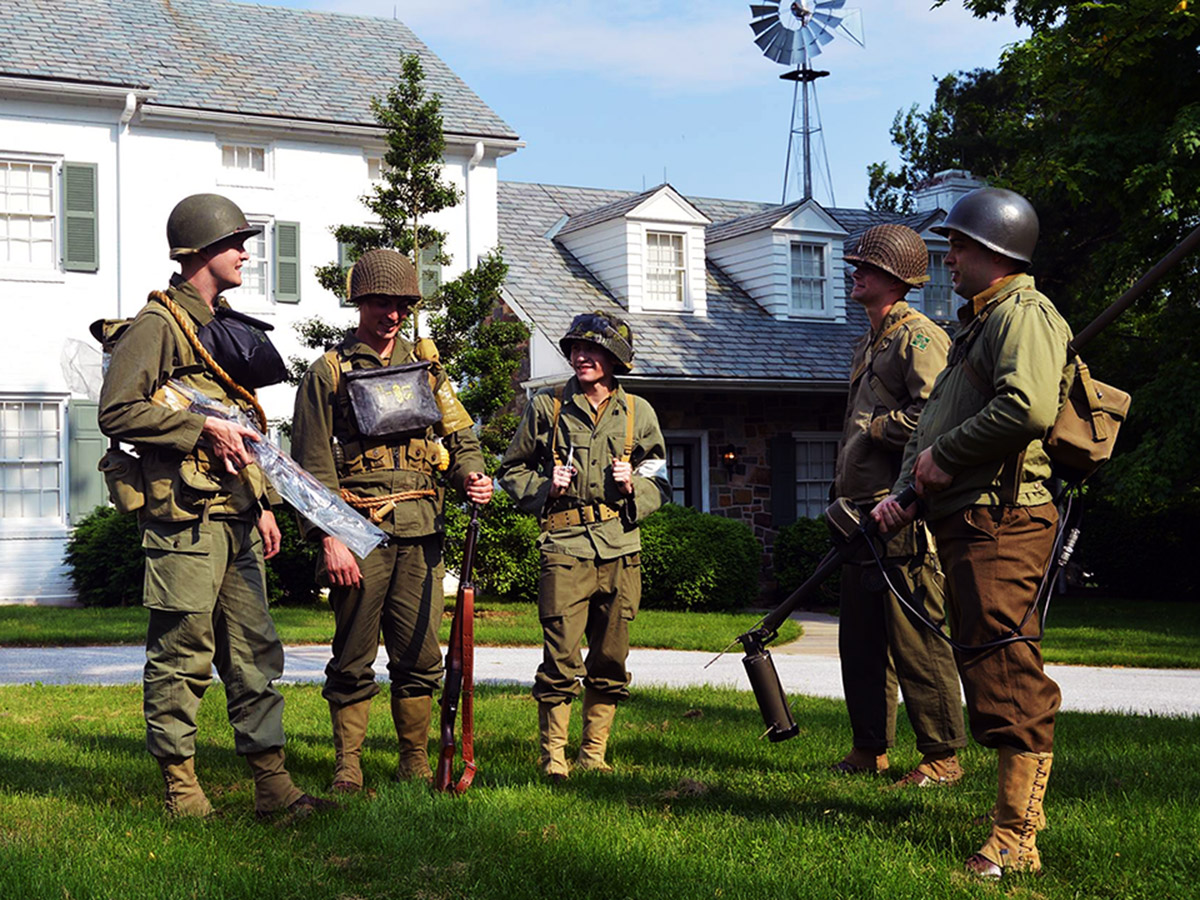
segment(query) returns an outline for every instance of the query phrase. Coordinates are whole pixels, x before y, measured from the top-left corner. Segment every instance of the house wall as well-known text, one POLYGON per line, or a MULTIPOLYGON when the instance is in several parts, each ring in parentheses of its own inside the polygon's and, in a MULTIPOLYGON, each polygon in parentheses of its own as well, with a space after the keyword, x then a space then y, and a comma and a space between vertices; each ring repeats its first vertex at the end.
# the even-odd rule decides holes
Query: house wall
MULTIPOLYGON (((87 327, 94 319, 132 317, 143 305, 149 289, 164 288, 177 265, 169 260, 164 223, 176 202, 192 192, 216 192, 232 198, 252 218, 299 223, 300 302, 253 301, 234 291, 228 295, 233 305, 274 325, 273 339, 283 356, 316 357, 316 352, 302 347, 291 325, 315 315, 334 323, 354 323, 355 314, 317 284, 314 268, 337 259, 337 245, 329 229, 336 224, 369 223, 369 214, 358 198, 370 188, 366 158, 383 155, 382 141, 342 135, 299 136, 283 131, 217 126, 191 128, 135 114, 127 126, 120 123, 123 98, 59 101, 0 98, 0 159, 38 158, 97 165, 99 269, 95 273, 65 272, 60 265, 47 272, 32 273, 0 268, 0 291, 9 317, 0 333, 0 399, 58 404, 61 424, 61 506, 58 516, 31 518, 4 513, 0 525, 0 602, 70 602, 72 594, 61 559, 69 529, 72 483, 97 490, 100 476, 93 468, 104 443, 92 436, 88 453, 81 453, 69 422, 88 410, 82 394, 70 392, 59 362, 67 338, 95 347, 87 327), (248 176, 222 167, 221 144, 229 142, 266 147, 267 172, 248 176)), ((453 258, 441 275, 448 281, 497 244, 497 176, 495 150, 471 166, 474 143, 447 146, 442 176, 464 194, 459 205, 431 216, 428 223, 448 233, 444 250, 453 258)), ((260 396, 269 417, 290 418, 294 393, 289 385, 264 388, 260 396)), ((62 217, 61 179, 56 186, 56 207, 62 217)))
POLYGON ((781 317, 787 314, 790 290, 786 256, 781 257, 769 230, 763 230, 724 241, 707 243, 707 255, 715 262, 748 294, 765 308, 772 316, 781 317))
POLYGON ((641 248, 624 218, 615 218, 556 238, 565 247, 620 301, 628 303, 631 277, 640 272, 641 260, 641 248))

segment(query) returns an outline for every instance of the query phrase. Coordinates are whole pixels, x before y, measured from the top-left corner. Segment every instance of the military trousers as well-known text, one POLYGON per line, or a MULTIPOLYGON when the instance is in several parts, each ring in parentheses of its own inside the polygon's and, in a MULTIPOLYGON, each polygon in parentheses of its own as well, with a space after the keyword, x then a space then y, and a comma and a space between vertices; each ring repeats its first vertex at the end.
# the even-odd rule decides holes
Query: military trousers
MULTIPOLYGON (((964 747, 967 741, 962 708, 962 697, 953 653, 949 645, 917 620, 888 589, 874 561, 869 564, 846 564, 842 569, 838 640, 844 692, 855 747, 880 753, 895 743, 898 687, 916 738, 916 747, 923 754, 938 754, 964 747)), ((943 578, 931 551, 924 551, 908 557, 885 558, 890 579, 931 622, 942 628, 945 618, 943 578)))
POLYGON ((641 597, 641 566, 639 553, 632 553, 613 560, 581 559, 566 554, 542 551, 538 598, 539 616, 543 630, 543 660, 536 673, 533 694, 538 701, 553 704, 571 701, 580 694, 584 686, 605 695, 615 703, 628 698, 630 677, 626 665, 629 649, 629 623, 636 617, 641 597), (582 641, 586 635, 588 646, 586 660, 582 654, 582 641))
POLYGON ((361 582, 359 587, 331 587, 329 597, 335 618, 335 633, 322 696, 337 706, 351 705, 370 698, 379 692, 373 665, 377 655, 381 632, 388 659, 387 665, 393 697, 430 696, 438 689, 444 667, 437 633, 444 612, 442 535, 433 534, 416 538, 394 538, 359 562, 361 582))
POLYGON ((268 611, 262 541, 253 522, 241 519, 215 519, 204 522, 176 523, 148 522, 143 525, 143 546, 146 552, 144 603, 150 610, 143 684, 147 748, 155 757, 191 757, 195 754, 196 718, 201 699, 211 682, 214 664, 225 688, 228 717, 234 732, 236 753, 244 755, 284 746, 283 697, 273 683, 283 672, 284 652, 268 611))
MULTIPOLYGON (((1053 503, 1033 507, 971 506, 931 523, 947 584, 951 632, 959 643, 977 645, 1006 635, 1022 621, 1036 595, 1053 547, 1058 515, 1053 503)), ((1055 715, 1062 701, 1059 687, 1045 672, 1038 643, 1018 642, 981 652, 955 653, 966 697, 972 736, 982 745, 993 748, 1008 746, 1022 752, 1052 752, 1055 715)), ((1020 633, 1036 636, 1040 625, 1036 611, 1020 633)))

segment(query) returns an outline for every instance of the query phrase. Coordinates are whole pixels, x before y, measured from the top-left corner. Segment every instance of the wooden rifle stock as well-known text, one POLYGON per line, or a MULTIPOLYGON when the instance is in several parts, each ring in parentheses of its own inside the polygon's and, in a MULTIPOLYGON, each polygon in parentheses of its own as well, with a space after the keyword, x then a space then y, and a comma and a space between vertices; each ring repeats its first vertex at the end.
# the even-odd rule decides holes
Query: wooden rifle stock
POLYGON ((455 610, 446 657, 444 686, 441 700, 440 753, 434 780, 435 789, 457 795, 464 794, 472 782, 476 771, 473 741, 473 711, 474 689, 473 673, 474 651, 474 606, 475 592, 472 575, 478 528, 478 506, 472 503, 470 519, 467 530, 455 610), (460 704, 462 712, 462 728, 461 753, 464 769, 457 783, 453 782, 453 764, 456 751, 455 724, 460 704))

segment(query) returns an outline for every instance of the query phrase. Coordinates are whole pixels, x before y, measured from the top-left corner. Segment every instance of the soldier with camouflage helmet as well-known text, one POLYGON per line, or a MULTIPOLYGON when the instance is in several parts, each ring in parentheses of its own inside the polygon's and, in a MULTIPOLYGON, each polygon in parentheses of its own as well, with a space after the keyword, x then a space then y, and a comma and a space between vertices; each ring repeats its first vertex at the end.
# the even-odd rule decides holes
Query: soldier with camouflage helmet
MULTIPOLYGON (((903 450, 945 361, 949 340, 944 330, 904 300, 909 290, 927 282, 928 250, 918 234, 905 226, 886 224, 867 229, 846 261, 854 265, 851 297, 863 307, 872 326, 857 344, 852 361, 848 402, 835 472, 834 493, 855 503, 864 514, 891 489, 899 470, 903 450)), ((922 758, 896 785, 924 786, 956 783, 962 775, 956 751, 967 744, 953 654, 946 643, 911 619, 877 573, 873 555, 865 552, 842 568, 839 622, 839 648, 844 692, 854 740, 851 752, 832 768, 841 773, 880 772, 888 768, 887 750, 895 742, 898 685, 922 758)), ((914 523, 891 536, 884 548, 885 565, 932 622, 941 625, 945 619, 943 577, 924 523, 914 523)))
MULTIPOLYGON (((949 237, 947 261, 955 291, 966 300, 947 366, 937 380, 906 449, 895 491, 912 481, 921 495, 946 579, 952 635, 963 645, 973 646, 1019 634, 1030 638, 957 655, 973 736, 981 745, 998 750, 998 791, 989 838, 966 862, 968 873, 997 879, 1007 871, 1036 871, 1042 866, 1035 836, 1046 825, 1043 803, 1053 757, 1054 721, 1062 693, 1045 672, 1038 644, 1039 617, 1029 614, 1055 542, 1058 515, 1047 481, 1053 473, 1041 440, 1061 410, 1073 373, 1067 353, 1071 329, 1027 272, 1038 237, 1037 214, 1025 197, 1008 190, 984 187, 962 197, 935 231, 949 237)), ((903 510, 892 495, 880 502, 872 514, 886 531, 909 522, 916 509, 903 510)))
POLYGON ((335 805, 297 789, 284 765, 283 698, 273 683, 282 674, 284 654, 267 608, 264 561, 279 551, 280 534, 272 508, 276 499, 244 443, 259 440, 257 432, 228 421, 167 407, 153 398, 173 378, 228 406, 239 406, 253 417, 258 406, 253 397, 216 368, 195 335, 229 306, 221 293, 241 285, 245 238, 260 232, 227 197, 199 193, 177 203, 166 224, 170 255, 182 268, 165 293, 157 292, 115 342, 98 405, 100 428, 112 438, 132 443, 139 453, 141 477, 129 496, 136 496, 146 562, 144 601, 150 613, 143 684, 147 747, 162 769, 167 811, 180 816, 207 816, 213 809, 196 777, 194 763, 198 708, 215 665, 224 684, 237 753, 247 760, 255 781, 255 809, 261 817, 285 810, 292 817, 335 805))
POLYGON ((569 776, 566 748, 572 701, 583 691, 583 732, 575 765, 582 770, 611 771, 605 753, 618 702, 628 697, 628 628, 639 607, 641 592, 639 523, 669 499, 664 442, 653 407, 641 398, 626 392, 615 376, 631 371, 634 357, 632 329, 613 313, 598 311, 577 315, 559 345, 575 373, 563 387, 540 390, 530 401, 496 476, 522 510, 538 517, 541 529, 538 607, 544 635, 543 660, 537 671, 533 692, 539 711, 540 770, 554 783, 569 776), (589 644, 586 660, 580 648, 585 635, 589 644))
POLYGON ((391 539, 359 561, 342 542, 303 520, 300 525, 308 538, 322 545, 317 579, 328 588, 335 616, 335 631, 323 694, 329 703, 335 750, 334 790, 350 793, 363 788, 361 754, 372 699, 379 691, 373 668, 381 631, 388 659, 391 711, 399 746, 397 778, 429 780, 428 738, 433 695, 442 677, 442 659, 437 634, 444 607, 442 548, 444 489, 441 474, 473 503, 488 504, 493 490, 471 419, 456 399, 430 339, 410 343, 398 331, 420 298, 417 274, 409 258, 392 250, 378 249, 365 252, 350 271, 348 298, 358 308, 358 324, 337 347, 316 360, 302 378, 295 401, 291 452, 300 465, 382 527, 391 539), (348 393, 350 374, 426 360, 437 406, 432 422, 400 433, 374 434, 348 393))

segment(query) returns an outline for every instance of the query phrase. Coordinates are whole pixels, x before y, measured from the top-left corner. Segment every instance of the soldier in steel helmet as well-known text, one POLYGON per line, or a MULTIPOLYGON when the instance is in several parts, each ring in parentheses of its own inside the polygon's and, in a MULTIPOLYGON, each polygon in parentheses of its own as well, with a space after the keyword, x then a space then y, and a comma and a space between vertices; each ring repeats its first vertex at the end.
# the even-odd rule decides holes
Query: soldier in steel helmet
POLYGON ((540 769, 554 783, 569 777, 566 749, 572 701, 583 691, 583 732, 575 765, 582 770, 611 771, 605 751, 618 703, 628 697, 629 624, 638 610, 641 592, 639 523, 669 499, 664 442, 654 411, 648 402, 625 391, 616 376, 632 369, 634 336, 628 324, 612 313, 597 311, 576 316, 559 345, 575 373, 563 387, 543 389, 531 399, 499 469, 498 480, 523 511, 539 517, 541 562, 538 605, 544 636, 543 659, 536 673, 533 694, 539 705, 540 769), (581 642, 587 636, 588 657, 582 657, 581 642))
MULTIPOLYGON (((851 499, 864 514, 889 493, 900 469, 901 457, 939 372, 944 368, 949 342, 946 332, 905 301, 909 289, 927 282, 928 251, 919 234, 906 226, 887 224, 868 229, 846 261, 854 265, 851 297, 865 309, 872 326, 856 347, 851 368, 849 398, 835 473, 834 494, 851 499)), ((872 555, 865 553, 842 568, 839 622, 839 648, 844 692, 853 735, 853 750, 832 768, 841 773, 880 772, 888 768, 887 749, 895 743, 898 684, 921 756, 920 763, 896 783, 900 786, 952 785, 963 776, 956 751, 967 743, 953 653, 943 640, 913 620, 883 582, 872 555)), ((889 537, 884 555, 891 577, 904 584, 910 597, 924 608, 927 618, 941 626, 945 619, 943 579, 924 523, 913 523, 889 537)))
MULTIPOLYGON (((1058 515, 1047 483, 1052 469, 1041 440, 1060 412, 1073 373, 1066 358, 1071 329, 1027 272, 1038 236, 1037 214, 1025 198, 1009 190, 983 187, 960 198, 937 231, 949 237, 950 251, 945 260, 956 292, 967 301, 960 314, 963 325, 953 341, 946 370, 938 377, 913 436, 909 440, 895 491, 912 481, 922 496, 946 580, 952 634, 960 644, 975 646, 1016 633, 1037 637, 1038 616, 1029 614, 1054 544, 1058 515)), ((973 736, 981 745, 998 750, 998 790, 990 837, 966 862, 969 873, 996 879, 1006 871, 1037 871, 1041 864, 1035 836, 1045 825, 1043 802, 1053 757, 1054 720, 1061 701, 1060 689, 1045 673, 1038 643, 1022 640, 975 652, 956 651, 973 736)), ((883 500, 872 513, 886 530, 908 523, 916 510, 902 510, 893 495, 883 500)))
POLYGON ((213 810, 195 775, 194 761, 198 708, 215 664, 225 688, 236 751, 248 761, 255 781, 255 811, 263 817, 283 810, 296 817, 333 804, 304 793, 293 782, 284 765, 283 698, 273 683, 282 674, 284 654, 267 608, 264 561, 279 551, 280 534, 272 508, 275 498, 244 443, 260 439, 254 430, 218 418, 166 407, 153 399, 168 380, 176 379, 218 401, 256 415, 252 395, 234 388, 214 367, 194 336, 228 305, 221 293, 241 285, 246 238, 259 232, 231 200, 213 193, 187 196, 174 207, 166 225, 171 257, 181 265, 165 293, 156 292, 116 342, 101 393, 98 421, 107 436, 134 444, 140 457, 139 520, 146 557, 144 603, 150 611, 143 687, 148 749, 163 771, 167 811, 180 816, 206 816, 213 810))
POLYGON ((400 335, 401 326, 420 299, 417 273, 406 255, 378 248, 363 254, 350 271, 348 298, 358 309, 358 324, 337 347, 316 360, 303 377, 294 403, 292 455, 302 466, 387 531, 391 540, 359 560, 342 542, 302 520, 305 535, 322 543, 318 580, 329 587, 336 627, 323 695, 329 703, 335 750, 334 790, 350 793, 362 789, 361 751, 373 697, 380 691, 373 671, 381 630, 388 659, 391 711, 399 745, 397 778, 430 780, 428 740, 433 695, 444 671, 437 633, 444 607, 442 546, 444 489, 440 472, 473 503, 488 504, 493 490, 471 419, 456 399, 429 338, 412 343, 400 335), (418 362, 427 361, 437 404, 431 423, 396 434, 371 434, 364 410, 356 410, 346 384, 351 373, 418 362))

